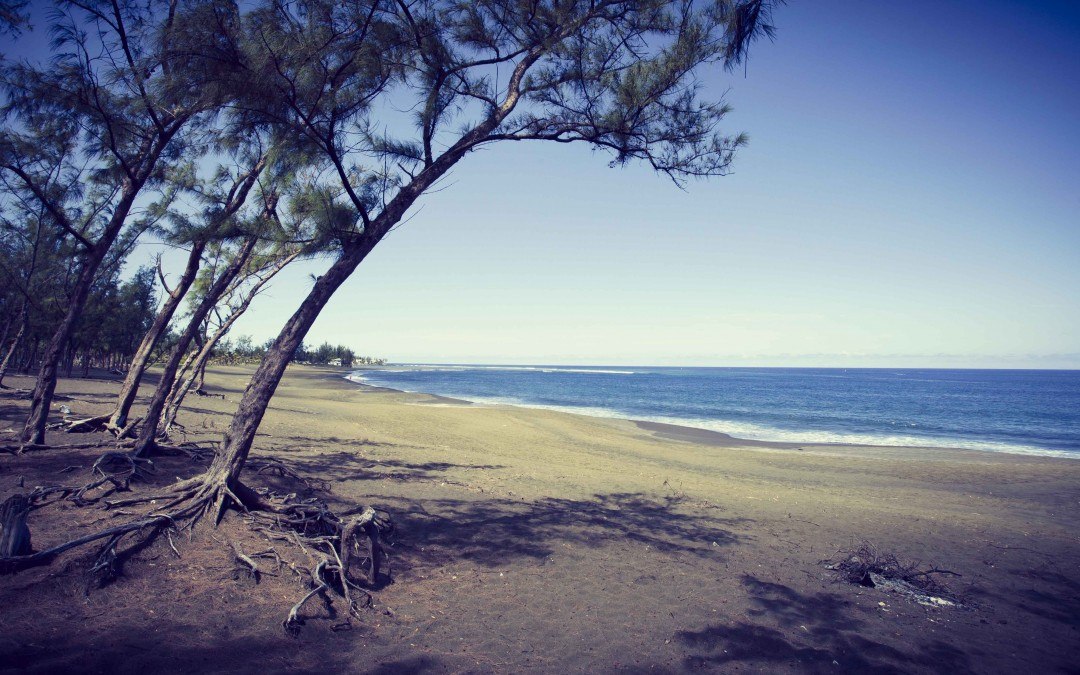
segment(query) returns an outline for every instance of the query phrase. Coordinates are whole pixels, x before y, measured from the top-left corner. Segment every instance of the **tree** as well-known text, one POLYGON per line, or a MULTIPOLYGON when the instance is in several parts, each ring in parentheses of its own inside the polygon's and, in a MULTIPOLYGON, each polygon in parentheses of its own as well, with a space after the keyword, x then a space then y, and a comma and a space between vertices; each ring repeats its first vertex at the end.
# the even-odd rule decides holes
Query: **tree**
MULTIPOLYGON (((333 261, 267 349, 248 386, 211 465, 204 474, 175 483, 162 493, 113 502, 116 507, 157 500, 162 504, 147 516, 30 556, 5 561, 18 566, 41 563, 77 544, 152 528, 158 529, 210 515, 216 523, 232 507, 268 522, 317 530, 332 549, 313 574, 326 589, 326 574, 338 575, 337 586, 349 598, 348 562, 354 535, 363 532, 369 539, 371 564, 376 567, 380 517, 370 506, 356 519, 343 519, 322 506, 299 501, 272 502, 239 480, 260 422, 289 361, 305 351, 303 340, 320 312, 354 270, 421 197, 474 150, 496 142, 539 141, 585 144, 611 153, 614 165, 638 159, 675 181, 726 174, 744 136, 719 133, 718 126, 728 109, 721 101, 704 101, 695 74, 710 65, 731 67, 743 61, 753 40, 771 34, 771 0, 714 0, 707 2, 652 0, 412 0, 264 0, 249 11, 223 42, 235 45, 240 65, 215 85, 232 91, 231 114, 237 123, 272 131, 320 159, 322 183, 293 200, 293 207, 319 214, 337 250, 333 261), (391 108, 416 110, 410 135, 395 135, 377 116, 391 108)), ((191 63, 212 59, 193 50, 184 57, 191 63)))
POLYGON ((28 0, 0 0, 0 34, 8 33, 14 36, 18 36, 24 28, 29 27, 29 19, 26 12, 26 8, 28 4, 28 0))
MULTIPOLYGON (((244 270, 237 276, 237 281, 223 299, 222 305, 215 309, 216 326, 210 331, 211 318, 206 321, 206 333, 199 349, 191 354, 181 368, 169 393, 158 426, 164 435, 168 436, 185 397, 193 389, 201 395, 205 370, 217 346, 225 346, 223 341, 235 323, 247 310, 255 298, 280 271, 309 250, 305 247, 294 244, 279 245, 275 243, 271 251, 252 256, 244 270)), ((251 338, 247 337, 238 341, 236 351, 241 352, 251 351, 251 338)))
POLYGON ((190 14, 163 0, 99 2, 60 1, 53 29, 59 49, 52 64, 4 63, 0 69, 0 83, 7 101, 2 109, 8 122, 0 135, 0 169, 17 188, 19 200, 39 203, 64 235, 78 244, 80 266, 66 311, 47 345, 32 398, 31 411, 21 438, 28 444, 43 444, 45 427, 56 382, 57 366, 76 327, 101 265, 126 226, 138 229, 159 216, 160 207, 143 212, 147 218, 130 221, 141 193, 160 182, 164 166, 180 152, 185 127, 216 102, 216 92, 210 88, 196 90, 187 85, 185 74, 168 55, 177 26, 183 27, 190 14))
MULTIPOLYGON (((173 227, 163 238, 178 243, 186 243, 190 249, 183 272, 172 289, 168 288, 163 274, 159 274, 166 296, 155 318, 144 335, 138 350, 128 368, 113 412, 106 419, 94 418, 81 422, 71 428, 90 428, 103 421, 106 427, 122 437, 131 431, 128 416, 151 356, 183 299, 196 281, 208 245, 237 237, 237 230, 228 228, 233 218, 244 205, 266 164, 267 154, 256 147, 253 153, 251 146, 240 151, 235 171, 221 165, 210 180, 199 181, 193 177, 186 177, 186 191, 196 193, 203 207, 198 217, 174 211, 169 214, 173 227)), ((195 333, 191 330, 180 332, 172 349, 183 355, 195 333)), ((221 288, 227 287, 231 280, 226 279, 221 288)), ((212 306, 216 297, 206 301, 212 306)), ((163 378, 169 378, 168 367, 163 378)))
POLYGON ((238 481, 257 429, 279 381, 313 323, 338 288, 425 192, 475 149, 497 142, 530 140, 586 144, 611 152, 616 165, 639 159, 674 180, 724 175, 746 136, 721 134, 717 127, 729 109, 722 101, 702 101, 696 72, 714 63, 730 68, 744 61, 753 40, 773 33, 769 0, 718 0, 708 3, 637 0, 543 1, 483 0, 467 4, 439 0, 342 2, 333 0, 269 1, 252 11, 241 40, 249 81, 260 84, 239 101, 256 118, 317 147, 336 182, 324 189, 322 208, 334 214, 340 253, 281 330, 251 380, 211 467, 189 495, 208 501, 218 519, 230 504, 249 509, 265 505, 238 481), (383 99, 410 96, 417 111, 412 137, 399 138, 378 130, 375 119, 383 99))
POLYGON ((14 222, 8 219, 7 214, 0 214, 0 273, 5 281, 5 291, 0 299, 5 317, 4 339, 0 344, 6 341, 13 323, 17 325, 16 333, 4 350, 0 366, 0 387, 14 357, 31 327, 32 310, 36 304, 40 313, 40 267, 57 261, 57 246, 49 247, 45 235, 45 212, 39 205, 31 220, 23 220, 34 209, 32 204, 19 204, 14 222))

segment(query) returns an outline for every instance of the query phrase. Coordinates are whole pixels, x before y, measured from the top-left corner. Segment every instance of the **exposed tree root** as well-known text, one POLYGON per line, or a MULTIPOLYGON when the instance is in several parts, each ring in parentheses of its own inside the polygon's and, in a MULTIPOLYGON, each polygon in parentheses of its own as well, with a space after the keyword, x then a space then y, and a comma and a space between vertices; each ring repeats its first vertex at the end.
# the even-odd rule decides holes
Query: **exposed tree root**
POLYGON ((14 454, 22 454, 28 452, 50 450, 70 450, 96 448, 113 446, 114 447, 131 447, 135 444, 130 441, 126 441, 118 442, 113 440, 68 444, 36 444, 32 443, 0 445, 0 452, 8 452, 14 454))
POLYGON ((164 515, 151 516, 96 532, 64 543, 42 551, 26 555, 9 556, 0 558, 0 573, 14 573, 32 567, 48 564, 62 553, 86 544, 108 538, 108 543, 98 552, 93 570, 100 570, 102 559, 111 556, 115 559, 115 547, 123 537, 133 532, 138 532, 148 528, 156 530, 171 524, 171 519, 164 515))
POLYGON ((331 482, 325 479, 315 478, 307 478, 301 476, 280 461, 271 459, 261 462, 250 462, 248 466, 260 475, 274 475, 295 481, 314 491, 318 491, 331 492, 331 482))
MULTIPOLYGON (((296 494, 278 495, 265 489, 255 490, 241 483, 207 474, 178 482, 160 492, 103 502, 123 516, 122 508, 151 503, 152 509, 129 522, 89 534, 39 552, 29 551, 29 530, 25 529, 25 544, 0 558, 0 573, 11 573, 52 562, 58 555, 75 548, 104 540, 89 569, 93 578, 108 579, 119 575, 120 561, 134 549, 146 546, 157 536, 164 533, 173 552, 180 556, 171 536, 190 529, 207 516, 216 526, 228 510, 239 510, 251 529, 268 539, 269 549, 247 556, 235 542, 230 543, 239 568, 257 583, 262 575, 271 573, 261 568, 256 558, 274 559, 279 571, 286 566, 309 586, 309 591, 289 612, 282 626, 292 635, 304 624, 300 612, 306 602, 319 594, 332 603, 330 592, 344 599, 350 616, 360 618, 362 609, 371 605, 372 598, 366 589, 375 588, 387 579, 384 542, 393 530, 388 514, 369 507, 339 517, 318 499, 297 499, 296 494), (313 561, 307 566, 287 561, 276 548, 281 542, 296 547, 313 561), (140 539, 121 555, 121 544, 128 536, 140 539)), ((153 466, 147 460, 133 457, 130 453, 107 453, 94 464, 95 481, 80 487, 53 486, 34 490, 13 508, 21 509, 24 528, 26 511, 56 502, 49 497, 68 498, 82 505, 98 501, 126 487, 132 478, 153 466), (89 500, 85 494, 106 484, 111 485, 105 494, 89 500)), ((281 475, 295 476, 287 468, 281 475)))
POLYGON ((263 573, 259 568, 257 564, 253 558, 245 554, 236 542, 230 542, 231 547, 233 548, 238 565, 238 569, 246 573, 258 584, 263 573))

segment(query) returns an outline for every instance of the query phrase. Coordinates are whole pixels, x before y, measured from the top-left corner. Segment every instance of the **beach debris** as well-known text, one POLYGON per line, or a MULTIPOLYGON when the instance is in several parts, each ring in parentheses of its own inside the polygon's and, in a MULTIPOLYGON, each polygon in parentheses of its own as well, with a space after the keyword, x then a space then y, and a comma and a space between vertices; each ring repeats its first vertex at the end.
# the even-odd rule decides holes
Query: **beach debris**
POLYGON ((963 576, 956 572, 932 566, 923 569, 919 561, 903 563, 894 553, 880 551, 872 544, 864 542, 853 550, 839 553, 835 559, 822 561, 827 569, 837 572, 841 580, 851 584, 872 588, 904 597, 923 606, 941 608, 952 608, 961 606, 960 600, 939 580, 943 576, 963 576))

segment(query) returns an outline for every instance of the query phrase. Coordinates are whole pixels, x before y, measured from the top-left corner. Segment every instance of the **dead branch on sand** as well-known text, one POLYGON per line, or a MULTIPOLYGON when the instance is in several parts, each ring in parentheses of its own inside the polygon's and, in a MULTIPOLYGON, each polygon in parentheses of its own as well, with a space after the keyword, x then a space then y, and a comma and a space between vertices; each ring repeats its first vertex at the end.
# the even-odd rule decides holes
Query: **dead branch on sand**
POLYGON ((893 553, 880 551, 872 544, 864 542, 854 549, 846 552, 840 551, 835 559, 822 561, 826 568, 837 572, 841 580, 851 584, 897 592, 925 605, 948 606, 959 604, 959 599, 936 577, 945 576, 961 577, 959 573, 933 566, 923 569, 919 561, 904 563, 893 553))

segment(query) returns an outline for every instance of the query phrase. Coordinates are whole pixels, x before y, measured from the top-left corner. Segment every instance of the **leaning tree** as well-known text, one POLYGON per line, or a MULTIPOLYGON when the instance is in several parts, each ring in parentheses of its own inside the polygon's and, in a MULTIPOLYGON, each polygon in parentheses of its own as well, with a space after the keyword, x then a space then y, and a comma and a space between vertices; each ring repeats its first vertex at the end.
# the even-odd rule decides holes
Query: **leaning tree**
POLYGON ((247 86, 236 104, 263 124, 288 130, 320 151, 334 183, 327 183, 325 208, 337 212, 339 253, 280 332, 252 377, 209 471, 174 487, 179 499, 203 504, 218 520, 229 506, 251 510, 269 507, 238 480, 261 420, 289 361, 327 302, 363 260, 419 199, 472 151, 496 142, 532 140, 584 144, 611 152, 613 165, 639 160, 674 180, 725 175, 745 135, 725 135, 718 126, 730 108, 721 100, 705 100, 698 77, 705 67, 731 67, 743 62, 754 39, 772 35, 771 0, 713 0, 705 2, 658 0, 478 0, 367 0, 361 3, 332 0, 271 0, 249 13, 241 40, 247 86), (379 118, 391 103, 416 112, 408 131, 379 118))
MULTIPOLYGON (((165 219, 170 225, 160 233, 166 242, 188 246, 188 255, 182 272, 172 288, 168 287, 163 274, 158 274, 165 293, 163 301, 128 367, 113 411, 106 415, 78 421, 68 429, 72 431, 85 431, 103 426, 123 437, 131 431, 134 424, 129 422, 128 417, 153 353, 169 326, 171 319, 195 282, 200 271, 207 248, 216 242, 241 236, 233 225, 234 218, 247 202, 250 193, 266 166, 267 152, 257 144, 239 149, 231 165, 221 164, 210 177, 200 178, 184 171, 184 178, 174 186, 196 197, 196 209, 179 207, 169 211, 165 219)), ((158 389, 171 387, 177 363, 186 350, 196 330, 190 326, 182 329, 166 360, 165 371, 159 381, 158 389)), ((216 298, 210 298, 206 309, 195 308, 195 314, 208 313, 216 302, 216 298)), ((218 285, 223 293, 233 279, 225 275, 218 285)), ((232 274, 239 273, 240 262, 232 274)))
POLYGON ((334 545, 333 554, 312 574, 325 589, 328 575, 340 575, 340 588, 348 594, 348 557, 354 532, 372 537, 372 562, 380 517, 369 507, 359 518, 346 520, 308 502, 274 501, 239 480, 260 422, 289 361, 326 304, 367 255, 404 218, 414 203, 474 150, 498 142, 541 141, 582 144, 610 152, 613 165, 638 160, 674 180, 725 175, 744 136, 725 134, 718 128, 728 109, 722 100, 708 100, 698 78, 707 67, 731 67, 743 61, 753 40, 772 34, 770 16, 775 0, 263 0, 247 12, 229 41, 237 46, 239 66, 227 74, 232 113, 255 127, 270 128, 316 152, 325 168, 323 189, 309 193, 309 204, 325 213, 337 246, 337 255, 274 340, 251 379, 211 466, 201 475, 177 482, 162 492, 113 503, 128 505, 153 499, 160 505, 141 519, 8 563, 18 566, 44 561, 75 545, 152 526, 162 529, 209 514, 216 522, 231 508, 278 515, 278 523, 318 525, 334 545), (414 110, 412 120, 406 120, 387 110, 414 110))

